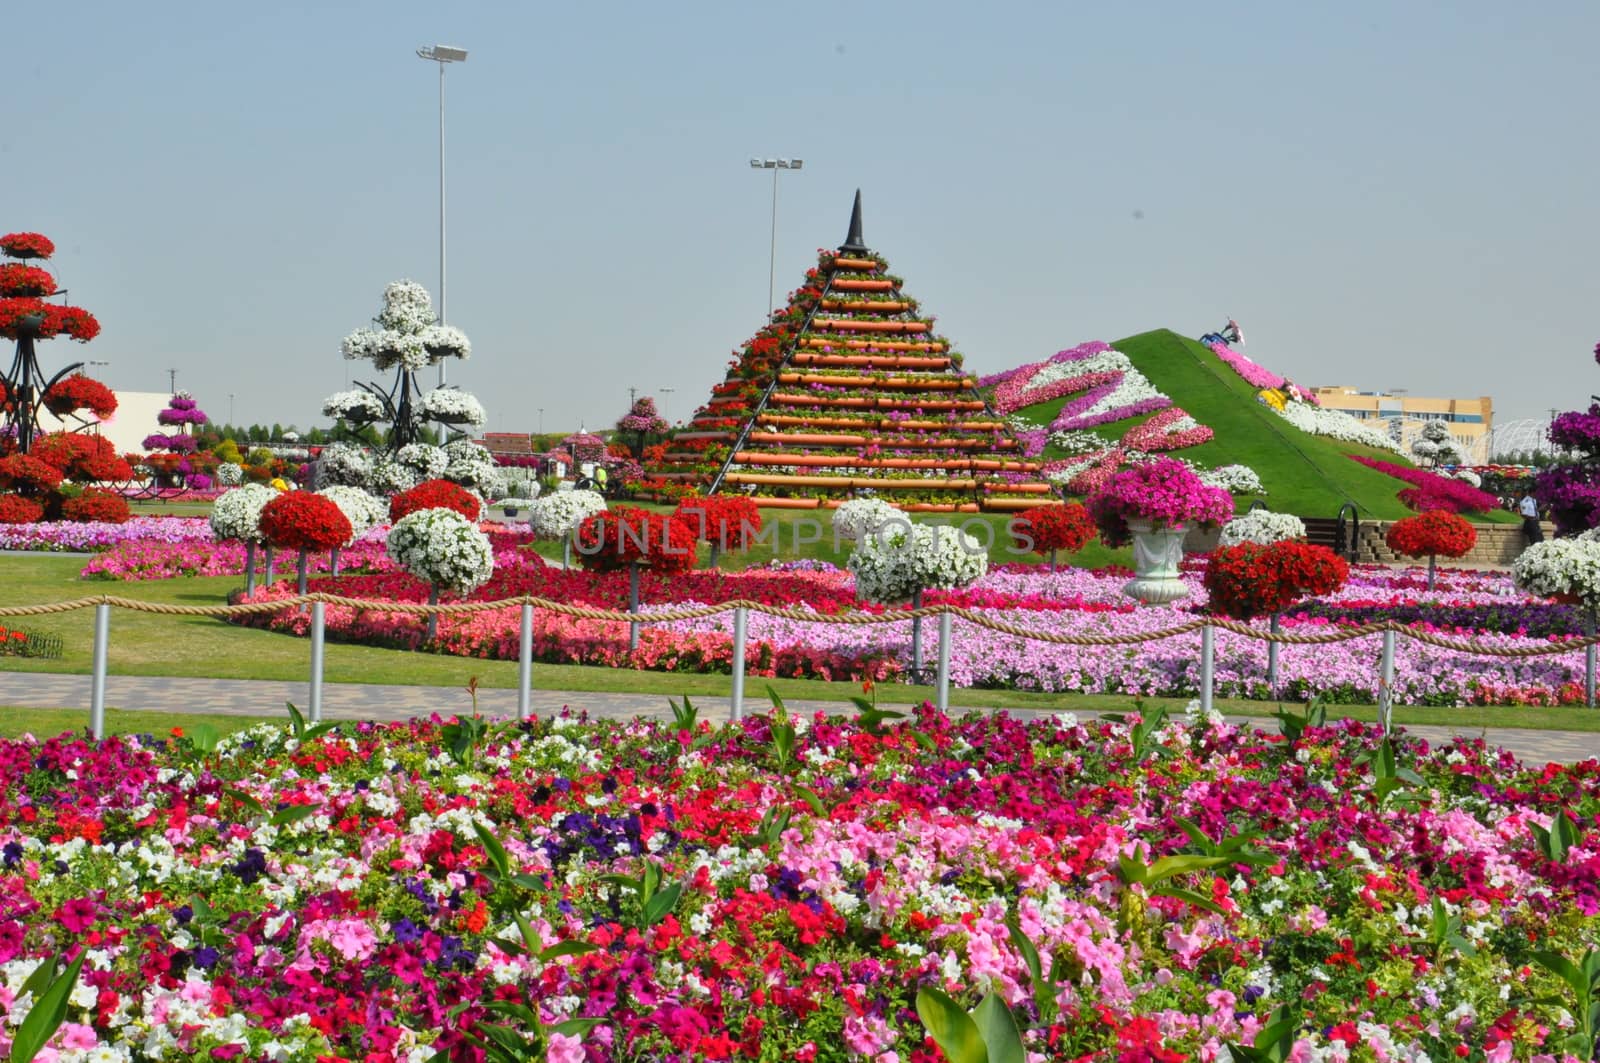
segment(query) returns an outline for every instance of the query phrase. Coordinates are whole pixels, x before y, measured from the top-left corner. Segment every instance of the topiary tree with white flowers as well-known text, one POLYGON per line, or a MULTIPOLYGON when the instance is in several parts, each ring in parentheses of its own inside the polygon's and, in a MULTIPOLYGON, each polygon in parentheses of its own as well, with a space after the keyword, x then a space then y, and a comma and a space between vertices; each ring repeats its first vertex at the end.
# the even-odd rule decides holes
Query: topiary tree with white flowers
MULTIPOLYGON (((415 511, 395 522, 389 533, 386 545, 388 556, 418 578, 430 583, 429 605, 438 604, 441 590, 448 589, 464 596, 487 581, 493 573, 493 551, 488 538, 473 521, 450 509, 428 508, 415 511)), ((437 631, 437 613, 429 613, 425 637, 432 642, 437 631)))
MULTIPOLYGON (((890 517, 873 531, 862 533, 846 564, 856 579, 856 596, 863 601, 886 603, 910 602, 913 609, 921 609, 923 592, 928 589, 955 589, 972 584, 988 571, 988 550, 975 538, 954 527, 914 525, 905 517, 890 517)), ((912 635, 913 681, 920 681, 922 659, 921 648, 921 617, 914 619, 912 635)))

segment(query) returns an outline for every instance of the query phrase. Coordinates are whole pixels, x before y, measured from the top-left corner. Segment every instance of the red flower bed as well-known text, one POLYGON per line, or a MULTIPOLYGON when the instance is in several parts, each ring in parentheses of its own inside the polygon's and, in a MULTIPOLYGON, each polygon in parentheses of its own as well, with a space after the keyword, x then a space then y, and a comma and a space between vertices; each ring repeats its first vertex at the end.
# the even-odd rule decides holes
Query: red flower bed
POLYGON ((0 499, 0 524, 17 524, 34 523, 40 521, 44 512, 43 507, 33 500, 14 495, 2 495, 0 499))
POLYGON ((1414 558, 1437 556, 1459 558, 1466 555, 1476 544, 1476 531, 1468 521, 1452 512, 1434 510, 1403 519, 1390 526, 1385 535, 1386 544, 1395 552, 1414 558))
POLYGON ((103 383, 81 374, 73 374, 58 381, 44 392, 43 403, 50 411, 58 416, 64 416, 86 408, 102 420, 111 416, 118 408, 118 401, 114 393, 103 383))
POLYGON ((480 519, 481 501, 468 490, 448 480, 436 479, 423 482, 415 487, 392 497, 390 503, 390 521, 396 521, 416 511, 432 508, 450 509, 473 521, 480 519))
POLYGON ((285 492, 268 502, 261 512, 259 526, 265 540, 277 548, 313 551, 331 550, 350 540, 353 530, 349 520, 331 499, 313 492, 285 492))
POLYGON ((40 297, 52 295, 56 290, 56 280, 47 270, 21 263, 0 263, 0 297, 40 297))
POLYGON ((1015 545, 1018 550, 1030 550, 1041 555, 1046 555, 1058 550, 1073 553, 1083 548, 1096 534, 1096 526, 1083 505, 1076 503, 1034 507, 1018 513, 1012 526, 1015 545))
POLYGON ((121 496, 109 490, 91 487, 86 489, 79 497, 67 499, 62 505, 62 515, 65 520, 79 522, 126 523, 132 515, 127 501, 121 496))
POLYGON ((1261 615, 1279 612, 1303 597, 1329 594, 1344 584, 1349 574, 1347 562, 1325 547, 1289 540, 1267 545, 1248 542, 1214 551, 1202 580, 1208 592, 1211 612, 1243 620, 1261 615))
POLYGON ((54 254, 55 248, 54 243, 40 233, 17 232, 0 236, 0 253, 15 258, 49 258, 54 254))
POLYGON ((0 487, 39 491, 53 490, 60 485, 63 479, 62 472, 53 465, 36 457, 19 453, 0 459, 0 487))
POLYGON ((740 495, 717 495, 705 498, 689 497, 680 502, 674 515, 688 524, 697 534, 698 539, 725 550, 748 550, 752 540, 763 528, 763 520, 759 508, 750 498, 740 495))
POLYGON ((1352 460, 1413 485, 1412 487, 1398 492, 1399 500, 1409 508, 1421 511, 1438 510, 1453 512, 1486 512, 1499 508, 1498 498, 1461 481, 1421 469, 1403 467, 1392 463, 1360 455, 1348 455, 1352 460))
POLYGON ((623 569, 636 564, 653 571, 666 574, 690 571, 695 565, 697 536, 694 527, 676 515, 660 515, 632 506, 619 506, 613 509, 595 514, 584 520, 577 531, 576 544, 582 566, 587 569, 602 572, 623 569))

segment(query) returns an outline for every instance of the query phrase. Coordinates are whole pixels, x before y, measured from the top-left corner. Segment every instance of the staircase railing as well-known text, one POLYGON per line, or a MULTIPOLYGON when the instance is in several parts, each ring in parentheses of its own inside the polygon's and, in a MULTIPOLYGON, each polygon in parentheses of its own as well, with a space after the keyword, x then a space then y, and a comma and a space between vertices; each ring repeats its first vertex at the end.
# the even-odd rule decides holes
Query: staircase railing
POLYGON ((1352 502, 1345 502, 1338 512, 1335 531, 1335 551, 1344 554, 1349 561, 1355 562, 1358 558, 1360 522, 1358 509, 1352 502))

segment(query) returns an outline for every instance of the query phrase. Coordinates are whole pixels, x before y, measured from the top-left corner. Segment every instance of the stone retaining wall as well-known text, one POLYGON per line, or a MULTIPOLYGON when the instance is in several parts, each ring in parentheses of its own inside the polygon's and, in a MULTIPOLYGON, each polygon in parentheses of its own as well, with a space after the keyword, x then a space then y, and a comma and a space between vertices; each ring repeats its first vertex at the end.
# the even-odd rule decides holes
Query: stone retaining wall
MULTIPOLYGON (((1509 567, 1525 547, 1521 524, 1474 525, 1477 532, 1477 542, 1473 550, 1461 559, 1450 559, 1444 563, 1468 567, 1509 567)), ((1361 525, 1358 543, 1358 561, 1391 564, 1425 564, 1425 560, 1419 561, 1394 553, 1385 544, 1385 532, 1394 522, 1365 522, 1361 525)), ((1542 525, 1546 539, 1554 537, 1554 525, 1548 521, 1542 525)))

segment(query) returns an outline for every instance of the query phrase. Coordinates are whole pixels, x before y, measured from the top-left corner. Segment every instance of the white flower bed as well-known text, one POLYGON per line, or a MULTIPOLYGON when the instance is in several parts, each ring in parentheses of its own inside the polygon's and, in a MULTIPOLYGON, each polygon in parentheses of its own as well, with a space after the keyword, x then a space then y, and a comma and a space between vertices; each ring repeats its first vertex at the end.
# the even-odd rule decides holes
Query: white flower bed
MULTIPOLYGON (((1076 430, 1053 433, 1049 438, 1050 443, 1069 455, 1075 455, 1101 452, 1115 445, 1104 437, 1092 431, 1076 430)), ((1033 428, 1037 426, 1030 424, 1026 427, 1033 428)))
POLYGON ((248 484, 223 493, 213 503, 210 519, 211 529, 218 539, 260 542, 259 519, 264 506, 279 495, 275 489, 259 484, 248 484))
POLYGON ((1530 545, 1513 561, 1512 574, 1517 586, 1530 593, 1544 596, 1573 595, 1580 597, 1591 608, 1600 608, 1600 541, 1585 534, 1581 537, 1549 540, 1530 545))
POLYGON ((562 491, 540 498, 530 506, 529 523, 536 537, 545 540, 559 540, 568 538, 587 517, 607 510, 605 499, 594 491, 562 491))
POLYGON ((1195 469, 1201 481, 1206 486, 1220 487, 1234 494, 1250 494, 1265 495, 1267 492, 1258 474, 1248 466, 1237 464, 1218 466, 1214 469, 1195 469))
POLYGON ((1234 546, 1244 542, 1249 542, 1266 545, 1285 540, 1305 538, 1306 532, 1305 526, 1299 518, 1291 514, 1276 513, 1265 510, 1253 510, 1245 514, 1234 518, 1222 527, 1219 545, 1225 547, 1234 546))
POLYGON ((988 553, 979 541, 956 528, 943 526, 909 525, 903 528, 895 523, 863 537, 848 559, 848 567, 855 577, 857 597, 863 600, 889 603, 907 601, 920 589, 952 589, 965 586, 981 578, 988 570, 988 553))
POLYGON ((1028 388, 1033 390, 1058 380, 1090 373, 1119 372, 1123 374, 1121 380, 1113 389, 1087 408, 1079 410, 1072 415, 1071 420, 1081 423, 1118 409, 1148 400, 1168 397, 1160 391, 1136 368, 1124 353, 1114 350, 1106 350, 1083 360, 1048 364, 1029 381, 1028 388))
POLYGON ((1308 433, 1366 445, 1401 454, 1401 447, 1385 433, 1374 430, 1359 420, 1343 412, 1316 407, 1307 403, 1287 402, 1280 414, 1294 426, 1308 433))
POLYGON ((322 409, 323 415, 357 424, 367 424, 382 418, 384 414, 383 405, 378 398, 365 390, 354 389, 335 393, 324 399, 322 409))
POLYGON ((419 407, 426 417, 447 423, 475 427, 485 425, 487 418, 483 406, 471 393, 451 387, 433 389, 424 394, 419 407))
POLYGON ((857 542, 867 535, 876 532, 892 521, 897 521, 909 526, 910 520, 903 511, 878 498, 860 498, 847 501, 834 510, 831 520, 836 538, 844 541, 857 542))
POLYGON ((488 538, 474 523, 453 510, 434 508, 415 511, 394 524, 387 538, 387 555, 415 576, 440 588, 466 594, 486 582, 493 573, 493 552, 488 538))
POLYGON ((333 501, 351 524, 352 534, 344 545, 348 545, 370 528, 387 521, 389 513, 387 504, 359 487, 335 484, 319 489, 317 493, 333 501))

